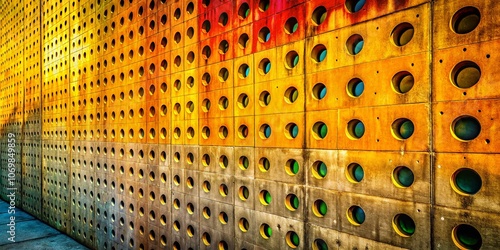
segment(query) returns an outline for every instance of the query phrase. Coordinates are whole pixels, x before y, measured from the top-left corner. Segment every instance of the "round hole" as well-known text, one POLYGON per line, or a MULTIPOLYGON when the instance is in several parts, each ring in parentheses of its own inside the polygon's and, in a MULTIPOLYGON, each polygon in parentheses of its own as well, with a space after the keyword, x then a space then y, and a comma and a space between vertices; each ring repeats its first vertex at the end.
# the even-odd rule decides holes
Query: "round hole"
POLYGON ((297 137, 299 133, 299 129, 297 125, 294 123, 290 123, 286 125, 285 130, 285 136, 289 139, 293 139, 297 137))
POLYGON ((293 211, 297 210, 299 206, 299 198, 294 194, 288 194, 285 199, 285 206, 286 206, 288 210, 293 211))
POLYGON ((204 244, 204 245, 209 246, 210 246, 211 242, 211 238, 210 234, 209 234, 206 232, 205 231, 202 235, 202 240, 204 244))
POLYGON ((313 129, 313 135, 314 139, 319 140, 323 139, 327 136, 328 132, 328 128, 326 124, 323 122, 316 122, 313 126, 312 131, 313 129))
POLYGON ((454 243, 458 248, 463 249, 480 249, 482 245, 482 239, 481 235, 478 230, 474 227, 470 225, 466 224, 461 224, 456 226, 455 226, 452 231, 452 239, 454 243))
POLYGON ((349 139, 354 140, 360 139, 364 134, 365 132, 365 128, 364 123, 359 120, 355 119, 350 121, 349 121, 347 125, 347 133, 346 133, 349 139))
POLYGON ((247 107, 249 103, 249 98, 247 94, 243 93, 239 95, 238 100, 238 107, 241 109, 243 109, 247 107))
POLYGON ((391 37, 393 42, 396 46, 403 46, 410 42, 412 40, 414 33, 414 27, 409 23, 404 22, 406 23, 401 23, 396 26, 392 31, 391 33, 391 37))
POLYGON ((296 32, 299 26, 298 21, 295 17, 289 17, 285 23, 284 29, 287 34, 292 34, 296 32))
POLYGON ((413 184, 414 180, 414 174, 411 169, 405 166, 400 166, 396 168, 395 168, 393 172, 392 173, 392 180, 394 185, 399 188, 405 188, 409 187, 413 184))
POLYGON ((241 231, 243 232, 247 232, 249 228, 250 225, 247 219, 245 218, 240 218, 238 225, 241 231))
POLYGON ((202 51, 202 55, 205 60, 209 60, 207 59, 210 58, 211 54, 211 50, 210 46, 207 45, 203 47, 202 51))
POLYGON ((451 26, 453 31, 458 34, 466 34, 472 31, 479 25, 481 18, 480 12, 477 8, 469 6, 470 7, 465 7, 456 12, 453 16, 451 20, 451 26))
POLYGON ((411 90, 413 88, 414 84, 414 78, 412 74, 406 71, 401 71, 403 72, 399 72, 393 76, 391 83, 392 83, 392 87, 394 91, 400 94, 404 94, 411 90))
POLYGON ((293 159, 289 159, 286 163, 285 166, 285 170, 287 174, 293 176, 297 174, 299 172, 300 166, 299 162, 293 159))
POLYGON ((327 244, 324 240, 320 239, 315 239, 313 243, 313 250, 327 250, 329 249, 327 244))
POLYGON ((311 55, 312 59, 317 63, 319 63, 325 60, 327 55, 327 51, 326 47, 322 44, 317 44, 313 49, 311 55))
POLYGON ((194 6, 193 2, 189 2, 186 8, 186 10, 188 14, 192 14, 194 11, 195 6, 194 6))
POLYGON ((350 36, 347 41, 346 44, 348 52, 351 55, 356 55, 360 53, 364 46, 364 40, 362 36, 358 34, 353 34, 355 35, 350 36))
POLYGON ((416 227, 414 220, 409 216, 405 214, 397 214, 393 219, 392 223, 393 227, 397 234, 404 237, 409 237, 414 234, 416 227))
POLYGON ((218 23, 218 24, 222 26, 223 27, 227 25, 228 21, 228 14, 225 12, 224 12, 219 16, 218 23))
POLYGON ((250 8, 248 4, 246 3, 242 3, 239 8, 238 11, 238 17, 243 20, 247 18, 250 14, 250 8))
POLYGON ((211 185, 209 181, 205 180, 203 183, 203 186, 202 187, 204 192, 206 193, 210 192, 211 188, 211 185))
POLYGON ((271 128, 268 124, 264 124, 260 127, 259 131, 259 135, 262 139, 266 139, 270 137, 271 135, 271 128))
POLYGON ((228 130, 226 126, 222 126, 219 128, 219 132, 218 134, 219 138, 224 139, 226 139, 228 135, 228 130))
POLYGON ((207 72, 205 72, 202 76, 202 84, 205 86, 209 85, 211 81, 211 75, 207 72))
POLYGON ((320 218, 324 217, 327 213, 328 208, 326 203, 323 200, 319 199, 315 201, 314 200, 313 208, 312 206, 313 213, 316 217, 320 217, 320 218))
POLYGON ((352 163, 347 166, 346 174, 346 178, 352 183, 358 183, 363 180, 364 176, 364 170, 362 166, 357 163, 352 163))
POLYGON ((226 197, 227 196, 229 191, 228 188, 225 184, 221 184, 219 187, 219 192, 222 197, 226 197))
POLYGON ((211 104, 210 100, 208 99, 204 99, 202 102, 202 111, 206 113, 207 112, 210 110, 211 104))
POLYGON ((202 128, 202 136, 204 139, 208 139, 210 136, 210 129, 206 126, 202 128))
POLYGON ((202 211, 203 215, 205 219, 209 219, 211 217, 211 213, 210 208, 206 207, 204 207, 202 211))
POLYGON ((180 19, 181 15, 181 11, 180 8, 177 8, 174 12, 174 19, 176 20, 180 19))
POLYGON ((202 157, 202 162, 203 166, 207 167, 208 166, 210 165, 211 160, 209 155, 208 154, 204 154, 202 157))
POLYGON ((249 130, 247 126, 245 125, 240 125, 238 129, 238 134, 239 138, 243 139, 247 138, 248 134, 249 134, 249 130))
POLYGON ((227 223, 229 219, 228 215, 224 212, 222 211, 219 215, 219 220, 221 224, 227 224, 227 223))
POLYGON ((363 7, 365 3, 365 0, 346 0, 345 5, 346 9, 351 13, 355 13, 361 10, 363 7))
POLYGON ((455 66, 452 71, 451 74, 452 83, 457 87, 463 89, 469 88, 475 85, 480 79, 481 75, 481 71, 478 65, 471 61, 462 61, 455 66))
POLYGON ((244 33, 241 35, 240 36, 238 40, 238 44, 241 49, 243 49, 247 48, 247 47, 249 43, 249 38, 248 34, 244 33))
POLYGON ((451 178, 451 183, 452 187, 455 191, 461 195, 473 195, 480 191, 482 184, 482 179, 480 175, 475 171, 471 169, 467 168, 461 168, 454 172, 451 178))
POLYGON ((187 35, 189 39, 192 39, 194 35, 194 29, 193 27, 189 27, 186 32, 186 36, 187 35))
POLYGON ((226 169, 228 167, 229 161, 228 157, 224 155, 222 155, 219 159, 219 165, 222 169, 226 169))
POLYGON ((259 104, 263 107, 268 106, 270 104, 271 100, 271 96, 269 92, 267 91, 263 91, 259 96, 259 104))
POLYGON ((249 197, 249 190, 246 186, 242 186, 239 188, 238 195, 239 193, 239 198, 244 201, 248 199, 249 197))
POLYGON ((327 14, 327 9, 323 6, 317 6, 319 7, 315 8, 312 14, 311 21, 312 19, 313 24, 317 26, 321 24, 326 20, 327 14))
POLYGON ((186 184, 189 189, 192 189, 194 186, 194 181, 192 177, 188 177, 186 181, 186 184))
POLYGON ((240 65, 240 66, 238 70, 238 76, 242 79, 243 79, 247 78, 250 74, 250 68, 247 64, 244 64, 240 65))
POLYGON ((326 86, 322 83, 318 83, 314 85, 313 90, 313 98, 317 100, 321 100, 322 99, 326 96, 327 92, 327 90, 326 86))
POLYGON ((286 235, 286 242, 289 247, 294 249, 298 247, 300 243, 300 239, 297 233, 293 231, 288 231, 286 235))
POLYGON ((240 168, 240 169, 244 170, 248 169, 250 163, 248 157, 244 156, 242 156, 239 158, 239 162, 238 164, 240 168))
POLYGON ((326 164, 324 162, 320 161, 317 161, 313 163, 312 170, 313 177, 314 177, 317 179, 322 179, 326 177, 328 169, 326 164))
POLYGON ((229 77, 229 71, 228 69, 224 67, 223 69, 222 67, 219 71, 218 78, 219 76, 219 81, 223 82, 227 81, 227 80, 229 77))
POLYGON ((264 12, 268 10, 270 6, 270 0, 260 0, 259 3, 259 11, 264 12))
POLYGON ((285 61, 287 69, 291 69, 297 66, 299 62, 299 56, 297 52, 295 51, 289 51, 286 56, 286 61, 285 61))
POLYGON ((264 223, 260 225, 260 235, 265 239, 269 239, 272 235, 273 231, 271 227, 268 224, 264 223))
POLYGON ((261 28, 258 34, 258 41, 261 43, 265 43, 269 41, 271 37, 271 33, 269 28, 268 27, 264 27, 262 28, 261 28))
POLYGON ((220 42, 218 48, 219 53, 223 55, 228 52, 229 48, 229 43, 225 40, 224 40, 220 42))
POLYGON ((261 172, 268 172, 270 168, 270 161, 266 158, 264 157, 259 160, 259 168, 261 172))
POLYGON ((349 222, 354 225, 358 226, 365 222, 365 213, 363 209, 359 206, 351 206, 347 211, 347 217, 349 222))
POLYGON ((186 111, 187 113, 191 113, 194 112, 195 106, 193 102, 191 101, 189 101, 186 105, 186 111))
POLYGON ((471 116, 461 116, 454 120, 451 126, 451 131, 453 136, 457 139, 463 141, 469 141, 475 139, 480 134, 481 130, 481 126, 478 120, 475 118, 471 116))
POLYGON ((266 190, 261 190, 259 194, 259 199, 261 203, 262 204, 266 206, 270 204, 272 200, 272 197, 270 193, 266 190))
POLYGON ((194 212, 194 205, 192 203, 188 203, 186 207, 186 209, 188 213, 189 214, 193 214, 194 212))

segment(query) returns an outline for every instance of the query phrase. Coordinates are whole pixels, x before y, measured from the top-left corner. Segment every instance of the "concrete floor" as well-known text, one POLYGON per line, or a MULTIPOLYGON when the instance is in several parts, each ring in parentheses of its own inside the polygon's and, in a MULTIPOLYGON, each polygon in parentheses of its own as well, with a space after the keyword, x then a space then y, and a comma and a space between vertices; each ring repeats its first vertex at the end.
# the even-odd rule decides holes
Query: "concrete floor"
POLYGON ((88 249, 68 236, 62 233, 40 221, 18 208, 15 208, 15 242, 9 241, 10 234, 8 233, 9 229, 10 218, 13 214, 9 214, 9 204, 0 199, 0 250, 9 249, 52 250, 64 250, 71 249, 73 250, 88 249))

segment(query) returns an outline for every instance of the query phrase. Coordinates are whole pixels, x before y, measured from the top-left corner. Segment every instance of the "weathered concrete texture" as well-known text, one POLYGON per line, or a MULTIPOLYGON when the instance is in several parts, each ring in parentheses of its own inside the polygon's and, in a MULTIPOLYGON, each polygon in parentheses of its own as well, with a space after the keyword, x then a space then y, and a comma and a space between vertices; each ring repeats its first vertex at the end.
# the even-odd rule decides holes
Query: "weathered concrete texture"
POLYGON ((15 209, 15 213, 9 214, 9 204, 4 201, 0 200, 0 249, 28 249, 32 250, 41 249, 61 250, 70 249, 88 249, 66 235, 38 220, 18 208, 15 209), (11 222, 10 217, 15 215, 15 242, 9 241, 10 234, 7 233, 8 228, 7 224, 11 222))

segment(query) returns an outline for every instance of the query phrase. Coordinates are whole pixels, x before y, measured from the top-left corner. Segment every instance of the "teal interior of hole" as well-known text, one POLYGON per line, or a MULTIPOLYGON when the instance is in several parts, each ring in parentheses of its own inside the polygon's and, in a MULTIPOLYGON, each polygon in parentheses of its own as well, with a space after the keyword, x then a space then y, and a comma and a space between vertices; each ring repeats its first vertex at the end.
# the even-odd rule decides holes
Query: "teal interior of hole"
POLYGON ((246 64, 243 72, 243 75, 245 78, 249 76, 248 75, 250 74, 250 67, 247 65, 246 64))
POLYGON ((249 195, 249 189, 247 187, 243 187, 242 194, 245 199, 248 199, 249 195))
POLYGON ((405 76, 401 79, 401 80, 398 87, 400 92, 402 93, 406 93, 411 90, 414 84, 414 77, 410 74, 405 76))
POLYGON ((479 174, 473 170, 471 169, 461 169, 455 176, 455 181, 456 185, 460 191, 461 191, 468 194, 473 194, 477 193, 480 189, 482 185, 482 180, 479 174))
POLYGON ((352 216, 353 220, 359 224, 362 224, 365 220, 365 214, 364 210, 360 207, 358 206, 354 206, 352 209, 352 216))
POLYGON ((414 125, 412 121, 408 120, 406 120, 401 124, 399 128, 399 132, 400 136, 404 139, 409 139, 407 138, 411 137, 414 132, 414 125))
POLYGON ((316 96, 319 100, 323 99, 326 95, 327 93, 327 89, 325 85, 321 84, 321 86, 320 84, 317 90, 316 96))
POLYGON ((353 7, 353 12, 357 12, 361 10, 365 3, 365 0, 355 0, 354 9, 353 7))
POLYGON ((298 22, 295 22, 292 27, 291 31, 292 33, 296 32, 299 26, 298 22))
POLYGON ((290 203, 293 208, 296 209, 299 207, 299 200, 297 196, 296 195, 292 195, 291 200, 290 198, 290 203))
POLYGON ((317 61, 320 62, 324 61, 327 55, 327 49, 325 48, 326 49, 322 49, 319 51, 317 61))
POLYGON ((480 124, 475 118, 471 117, 464 117, 462 118, 461 118, 457 121, 456 122, 454 126, 454 132, 456 136, 460 139, 465 140, 471 140, 477 137, 479 134, 481 130, 481 126, 480 124))
POLYGON ((266 32, 265 36, 265 40, 264 38, 265 42, 269 41, 271 37, 271 33, 270 32, 266 32))
POLYGON ((361 181, 364 177, 364 172, 363 168, 359 164, 355 164, 352 168, 352 175, 353 179, 357 181, 357 182, 361 181))
POLYGON ((270 204, 272 200, 272 196, 271 195, 268 191, 264 191, 264 200, 266 204, 270 204))
POLYGON ((314 243, 318 250, 327 250, 329 249, 327 244, 324 240, 320 239, 316 239, 314 242, 314 243))
POLYGON ((318 200, 316 204, 316 208, 319 213, 320 214, 324 216, 325 214, 326 216, 327 210, 327 204, 322 200, 318 200))
POLYGON ((409 216, 405 214, 400 214, 397 218, 397 222, 396 222, 398 227, 401 231, 402 232, 407 235, 413 235, 415 231, 416 227, 414 222, 412 218, 409 216))
POLYGON ((359 121, 355 124, 354 129, 354 135, 356 138, 360 138, 364 135, 365 131, 365 127, 363 123, 360 121, 359 121))
POLYGON ((242 165, 246 170, 249 166, 249 159, 247 157, 243 157, 242 161, 242 165))
POLYGON ((364 41, 362 40, 358 41, 357 41, 353 43, 353 54, 356 55, 361 52, 361 49, 362 51, 364 45, 364 41))
POLYGON ((268 125, 266 125, 264 129, 264 134, 266 138, 269 138, 271 135, 271 127, 268 125))
POLYGON ((265 236, 270 237, 271 237, 273 232, 271 227, 269 225, 265 224, 264 227, 264 231, 263 229, 265 236))
POLYGON ((317 167, 317 172, 320 177, 325 177, 327 173, 327 167, 325 163, 324 162, 320 162, 317 167))
POLYGON ((298 233, 292 232, 291 232, 290 236, 290 240, 293 246, 298 246, 300 244, 300 240, 298 235, 296 234, 298 233))
POLYGON ((296 138, 298 135, 299 130, 297 125, 293 124, 290 128, 290 131, 289 131, 292 138, 296 138))
POLYGON ((319 132, 318 134, 320 138, 325 138, 328 132, 328 128, 326 124, 322 123, 318 126, 318 132, 319 132))
POLYGON ((471 249, 478 249, 481 247, 482 243, 482 238, 480 234, 477 230, 477 229, 472 226, 464 224, 457 226, 456 232, 456 236, 458 240, 462 245, 471 249))
POLYGON ((364 91, 364 82, 362 81, 358 81, 352 85, 352 95, 356 97, 359 97, 364 91))
POLYGON ((269 72, 271 68, 271 62, 267 61, 269 62, 265 62, 264 65, 264 72, 265 74, 269 73, 269 72))
POLYGON ((294 66, 298 65, 299 61, 299 56, 297 55, 296 54, 293 58, 292 63, 292 67, 296 67, 294 66))
POLYGON ((398 181, 401 186, 408 187, 412 185, 414 181, 414 175, 412 171, 407 167, 400 167, 399 170, 396 171, 396 176, 398 181))

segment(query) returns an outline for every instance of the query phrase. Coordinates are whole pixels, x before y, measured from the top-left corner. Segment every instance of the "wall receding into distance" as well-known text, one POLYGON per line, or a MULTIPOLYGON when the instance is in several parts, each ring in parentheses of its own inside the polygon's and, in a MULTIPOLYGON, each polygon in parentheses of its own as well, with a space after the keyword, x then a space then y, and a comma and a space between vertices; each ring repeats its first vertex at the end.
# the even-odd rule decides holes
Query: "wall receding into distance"
POLYGON ((24 0, 0 2, 0 196, 4 199, 16 187, 15 205, 93 249, 477 249, 494 249, 500 246, 500 111, 500 56, 500 4, 495 0, 176 0, 24 0))

